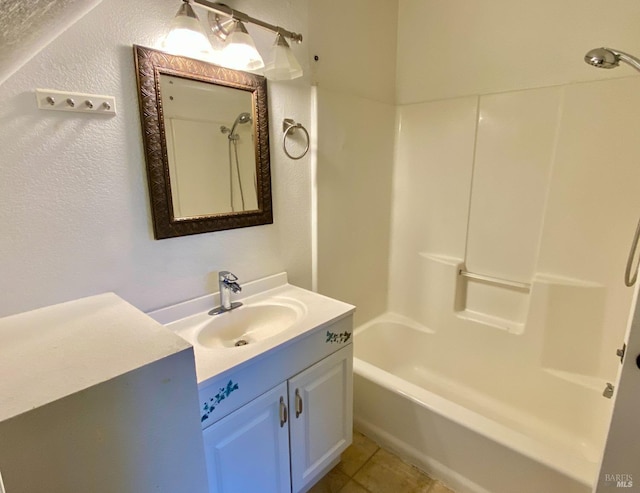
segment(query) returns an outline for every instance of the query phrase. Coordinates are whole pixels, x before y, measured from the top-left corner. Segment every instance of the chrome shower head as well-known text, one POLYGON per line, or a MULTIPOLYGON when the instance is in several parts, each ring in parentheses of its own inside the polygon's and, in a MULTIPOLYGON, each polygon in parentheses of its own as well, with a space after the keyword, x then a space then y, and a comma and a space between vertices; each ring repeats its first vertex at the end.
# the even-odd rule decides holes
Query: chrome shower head
POLYGON ((246 112, 241 112, 238 116, 234 122, 229 133, 229 139, 232 140, 239 138, 234 132, 238 124, 244 124, 252 122, 252 118, 250 114, 246 112))
POLYGON ((640 71, 640 60, 626 53, 608 48, 600 47, 589 51, 584 57, 585 62, 598 68, 612 69, 618 66, 620 61, 622 61, 630 65, 637 70, 640 71))
POLYGON ((252 119, 250 114, 246 112, 242 112, 244 113, 240 113, 237 119, 237 120, 240 124, 244 124, 250 122, 252 119))
POLYGON ((619 64, 619 59, 613 51, 606 48, 597 48, 591 50, 586 54, 584 58, 585 62, 589 64, 598 68, 604 68, 609 69, 617 67, 619 64))

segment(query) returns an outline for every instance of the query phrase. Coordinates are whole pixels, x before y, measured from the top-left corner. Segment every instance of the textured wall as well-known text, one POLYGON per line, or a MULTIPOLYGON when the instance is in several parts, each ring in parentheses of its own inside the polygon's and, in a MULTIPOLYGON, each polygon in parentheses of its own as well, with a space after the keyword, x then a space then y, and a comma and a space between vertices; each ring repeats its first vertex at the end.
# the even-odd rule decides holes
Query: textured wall
MULTIPOLYGON (((132 50, 133 43, 157 48, 180 2, 106 0, 61 35, 0 86, 0 138, 2 179, 0 183, 2 233, 0 237, 0 316, 106 291, 113 291, 145 311, 218 290, 214 272, 228 268, 245 281, 287 270, 293 283, 310 287, 310 201, 309 168, 307 158, 295 163, 285 158, 279 145, 279 124, 284 116, 309 123, 309 78, 291 82, 269 84, 274 221, 271 225, 157 241, 152 234, 132 50), (91 118, 81 115, 36 110, 34 91, 37 87, 115 95, 119 114, 113 118, 91 118)), ((307 30, 307 9, 305 2, 258 1, 235 1, 232 6, 275 23, 303 33, 307 30)), ((273 42, 271 35, 250 28, 260 48, 268 48, 273 42)), ((293 47, 304 68, 307 64, 307 44, 293 47)))
POLYGON ((28 61, 51 41, 103 0, 23 0, 18 2, 14 0, 0 0, 0 84, 28 61))

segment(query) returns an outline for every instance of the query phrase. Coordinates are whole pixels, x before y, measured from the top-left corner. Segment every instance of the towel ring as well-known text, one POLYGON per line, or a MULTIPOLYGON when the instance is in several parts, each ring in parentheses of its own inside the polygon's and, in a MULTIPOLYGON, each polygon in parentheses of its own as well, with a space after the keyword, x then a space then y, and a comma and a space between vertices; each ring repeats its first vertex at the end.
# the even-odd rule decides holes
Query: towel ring
POLYGON ((287 118, 283 120, 283 138, 282 143, 284 152, 289 158, 294 160, 298 160, 305 156, 309 150, 310 142, 310 138, 308 132, 305 128, 301 123, 297 123, 292 119, 287 118), (307 143, 305 148, 303 152, 298 156, 293 156, 287 151, 286 144, 287 138, 290 133, 293 135, 296 129, 301 129, 305 134, 307 143))

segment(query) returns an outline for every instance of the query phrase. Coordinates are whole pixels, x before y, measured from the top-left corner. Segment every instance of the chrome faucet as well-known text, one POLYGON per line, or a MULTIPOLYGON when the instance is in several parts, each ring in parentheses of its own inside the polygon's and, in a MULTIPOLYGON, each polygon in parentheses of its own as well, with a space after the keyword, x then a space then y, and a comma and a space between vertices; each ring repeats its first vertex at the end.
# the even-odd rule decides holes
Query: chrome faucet
POLYGON ((220 271, 218 275, 220 299, 220 306, 210 311, 208 315, 215 315, 232 310, 241 306, 242 302, 231 302, 231 292, 236 293, 240 292, 242 288, 237 282, 238 278, 232 273, 228 271, 220 271))

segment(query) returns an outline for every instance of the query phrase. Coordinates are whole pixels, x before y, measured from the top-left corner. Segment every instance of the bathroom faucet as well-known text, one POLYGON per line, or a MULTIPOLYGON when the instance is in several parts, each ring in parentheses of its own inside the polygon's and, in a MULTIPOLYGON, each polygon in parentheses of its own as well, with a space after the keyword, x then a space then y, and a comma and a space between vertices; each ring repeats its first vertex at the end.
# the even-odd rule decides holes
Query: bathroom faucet
POLYGON ((240 292, 242 288, 237 282, 238 278, 232 273, 228 271, 220 271, 218 275, 220 299, 220 306, 210 311, 208 315, 215 315, 235 309, 243 304, 240 302, 231 302, 231 292, 235 293, 240 292))

